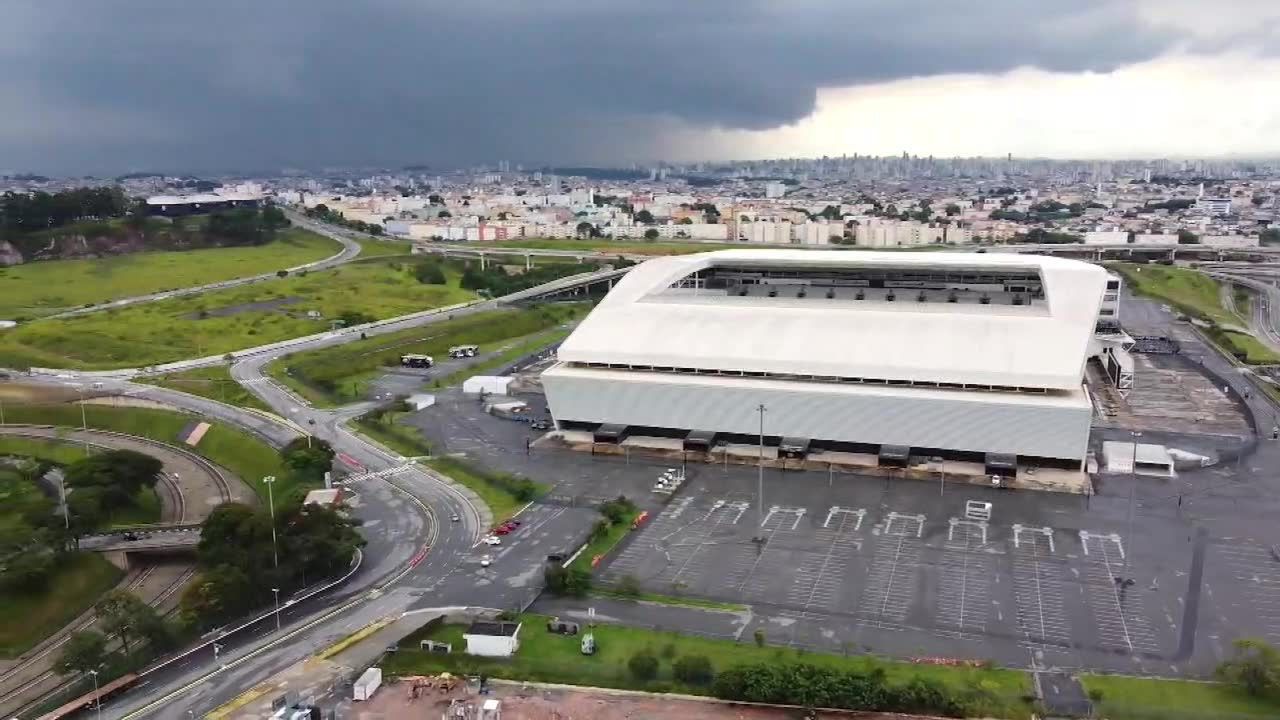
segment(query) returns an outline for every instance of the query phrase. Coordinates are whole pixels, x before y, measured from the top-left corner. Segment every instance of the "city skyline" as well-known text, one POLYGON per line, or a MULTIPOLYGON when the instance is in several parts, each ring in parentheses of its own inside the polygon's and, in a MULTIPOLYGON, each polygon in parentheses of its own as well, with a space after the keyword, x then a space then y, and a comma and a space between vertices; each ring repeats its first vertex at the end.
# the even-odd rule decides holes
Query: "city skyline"
POLYGON ((1280 76, 1280 7, 1255 0, 1230 0, 1208 7, 1193 0, 1092 0, 1066 8, 1006 0, 966 9, 939 2, 852 2, 651 4, 555 2, 533 6, 502 0, 457 6, 379 1, 359 6, 315 2, 304 14, 237 1, 213 7, 152 7, 133 1, 102 8, 61 1, 7 8, 0 15, 0 97, 11 111, 0 121, 0 168, 58 174, 114 174, 131 170, 397 166, 417 162, 458 168, 505 159, 531 166, 687 162, 850 154, 1047 157, 1076 159, 1266 157, 1280 155, 1280 107, 1272 78, 1280 76))

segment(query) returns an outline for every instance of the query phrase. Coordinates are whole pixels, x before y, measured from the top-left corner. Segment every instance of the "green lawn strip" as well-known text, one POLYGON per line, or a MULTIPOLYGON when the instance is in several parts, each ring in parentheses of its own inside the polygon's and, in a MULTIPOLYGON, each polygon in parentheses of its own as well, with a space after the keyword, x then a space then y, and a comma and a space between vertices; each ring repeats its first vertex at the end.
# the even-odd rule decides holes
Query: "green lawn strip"
MULTIPOLYGON (((496 474, 475 466, 453 457, 433 457, 421 461, 438 472, 469 488, 479 496, 491 510, 496 522, 509 518, 528 503, 530 499, 520 499, 504 488, 497 480, 496 474)), ((538 484, 538 493, 545 492, 546 487, 538 484)))
POLYGON ((214 366, 157 376, 138 378, 138 382, 160 386, 219 401, 227 404, 272 412, 271 408, 233 379, 228 366, 214 366))
POLYGON ((60 560, 47 585, 37 591, 19 593, 9 590, 0 593, 0 656, 13 657, 21 654, 71 621, 92 606, 104 592, 114 587, 124 573, 98 554, 85 552, 71 554, 60 560))
MULTIPOLYGON (((519 339, 515 342, 485 356, 485 360, 445 376, 433 379, 430 384, 436 388, 445 388, 460 384, 464 380, 473 376, 486 374, 563 340, 572 332, 572 328, 558 328, 519 339)), ((488 352, 487 348, 481 347, 481 353, 488 352)))
POLYGON ((432 450, 429 444, 416 428, 401 425, 396 420, 405 413, 388 412, 381 419, 370 416, 362 416, 352 420, 351 424, 364 434, 405 457, 416 457, 430 455, 432 450))
POLYGON ((452 272, 446 285, 422 285, 413 275, 413 263, 392 259, 377 262, 355 263, 318 271, 301 272, 282 279, 67 318, 30 323, 5 331, 0 337, 0 365, 15 367, 37 366, 94 369, 147 366, 191 357, 215 355, 328 330, 341 315, 355 313, 370 319, 381 319, 468 301, 476 295, 457 286, 458 276, 452 272))
POLYGON ((258 275, 323 259, 337 253, 341 247, 334 241, 302 229, 290 229, 273 242, 260 246, 215 248, 180 251, 147 252, 91 259, 40 261, 0 269, 0 319, 41 316, 122 298, 258 275))
POLYGON ((1244 362, 1248 364, 1273 364, 1280 363, 1280 356, 1253 336, 1236 332, 1224 331, 1224 335, 1228 338, 1232 350, 1244 353, 1244 362))
POLYGON ((413 245, 411 241, 373 239, 364 237, 360 237, 355 240, 361 247, 361 251, 358 257, 361 259, 375 257, 400 256, 407 256, 411 254, 413 245))
POLYGON ((1247 327, 1247 323, 1240 317, 1230 312, 1223 306, 1220 283, 1198 271, 1155 264, 1140 265, 1129 263, 1111 263, 1106 266, 1122 274, 1133 291, 1166 302, 1186 315, 1230 326, 1247 327))
MULTIPOLYGON (((305 488, 295 487, 276 449, 251 434, 225 424, 213 423, 198 446, 190 447, 179 441, 178 436, 189 423, 202 420, 197 416, 157 409, 88 404, 85 408, 85 417, 90 428, 108 430, 148 438, 194 452, 243 479, 265 503, 267 490, 260 481, 265 475, 274 475, 279 479, 274 491, 277 503, 291 495, 300 494, 305 488)), ((81 409, 73 403, 57 405, 6 405, 6 419, 8 423, 58 425, 73 430, 81 426, 81 409)))
POLYGON ((1088 693, 1098 692, 1102 694, 1099 716, 1115 720, 1222 720, 1248 718, 1280 718, 1280 701, 1249 696, 1240 690, 1224 684, 1192 681, 1138 678, 1102 675, 1083 675, 1080 680, 1088 693))
POLYGON ((686 654, 706 655, 717 671, 741 664, 795 662, 857 670, 883 668, 892 683, 902 683, 914 677, 931 677, 959 691, 972 682, 980 682, 1000 700, 1000 717, 1025 718, 1030 715, 1023 697, 1031 691, 1027 674, 1011 670, 950 667, 890 662, 866 656, 814 653, 697 636, 613 625, 599 625, 591 629, 597 642, 597 654, 585 657, 580 651, 580 637, 562 636, 546 632, 547 617, 529 614, 521 617, 520 649, 513 659, 492 659, 466 655, 461 626, 442 625, 435 632, 410 634, 384 662, 383 671, 392 676, 438 673, 442 671, 467 674, 481 672, 501 678, 604 687, 635 689, 655 688, 635 680, 627 670, 627 662, 637 651, 648 648, 661 659, 657 684, 658 689, 706 695, 708 688, 683 685, 672 678, 672 660, 686 654), (418 642, 425 638, 455 643, 451 654, 420 652, 418 642))
POLYGON ((605 589, 596 588, 589 592, 590 596, 622 601, 647 602, 664 605, 698 608, 731 612, 743 612, 749 609, 746 605, 716 601, 702 598, 667 595, 645 592, 634 594, 627 594, 605 589))
POLYGON ((597 564, 593 562, 597 557, 602 560, 631 532, 633 523, 642 511, 638 509, 628 514, 624 522, 609 525, 608 530, 599 536, 590 540, 583 551, 574 560, 573 564, 593 571, 597 564))
POLYGON ((267 373, 319 406, 338 405, 363 399, 368 382, 379 376, 385 367, 398 366, 402 354, 424 354, 443 359, 451 346, 467 344, 480 345, 482 353, 511 339, 532 335, 575 320, 587 311, 587 304, 556 304, 530 308, 488 311, 441 320, 424 326, 371 337, 342 345, 301 352, 268 364, 267 373))
POLYGON ((61 465, 67 465, 85 457, 85 451, 82 444, 57 439, 25 437, 0 434, 0 456, 17 456, 49 461, 61 465))

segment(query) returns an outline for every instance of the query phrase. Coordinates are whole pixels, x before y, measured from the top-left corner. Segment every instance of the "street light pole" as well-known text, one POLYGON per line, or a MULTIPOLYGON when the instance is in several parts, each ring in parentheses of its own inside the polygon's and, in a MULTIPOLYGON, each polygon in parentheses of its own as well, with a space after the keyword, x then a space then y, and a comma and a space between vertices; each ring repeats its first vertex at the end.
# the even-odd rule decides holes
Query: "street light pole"
POLYGON ((269 501, 269 509, 271 521, 271 532, 273 547, 273 559, 274 567, 278 570, 278 559, 277 538, 274 513, 273 490, 273 485, 276 480, 275 476, 270 475, 263 478, 263 483, 267 486, 269 501))
POLYGON ((93 679, 96 713, 98 720, 101 720, 101 699, 98 695, 99 688, 98 681, 98 672, 95 668, 88 671, 93 679))
POLYGON ((759 404, 757 408, 759 415, 759 435, 758 458, 758 481, 757 504, 757 530, 762 527, 764 519, 763 504, 763 484, 764 434, 764 422, 765 414, 767 410, 765 404, 759 404))
POLYGON ((277 632, 279 632, 281 628, 280 610, 279 601, 279 588, 271 588, 274 595, 275 603, 275 615, 277 632))
POLYGON ((80 406, 82 417, 82 429, 83 437, 82 437, 85 455, 89 455, 90 451, 87 430, 87 418, 84 392, 82 388, 77 387, 77 390, 80 395, 80 406))
POLYGON ((1129 564, 1129 559, 1133 549, 1133 527, 1135 511, 1136 491, 1136 461, 1138 441, 1142 436, 1141 431, 1131 431, 1131 436, 1133 443, 1133 449, 1131 467, 1131 481, 1127 520, 1126 540, 1130 543, 1129 550, 1124 553, 1123 566, 1126 576, 1129 564))

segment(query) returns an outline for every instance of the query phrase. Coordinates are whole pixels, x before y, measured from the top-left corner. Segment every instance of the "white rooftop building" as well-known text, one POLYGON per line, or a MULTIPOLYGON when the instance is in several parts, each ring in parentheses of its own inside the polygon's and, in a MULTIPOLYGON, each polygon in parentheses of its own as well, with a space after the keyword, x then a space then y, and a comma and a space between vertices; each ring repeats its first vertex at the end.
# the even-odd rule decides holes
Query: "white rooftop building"
POLYGON ((992 454, 1020 456, 1077 468, 1086 456, 1092 405, 1082 386, 1084 369, 1107 281, 1106 271, 1087 263, 1051 257, 993 254, 917 254, 861 252, 727 250, 719 252, 649 260, 631 271, 558 349, 559 362, 541 377, 552 413, 561 429, 596 430, 605 425, 631 434, 718 437, 727 442, 754 442, 764 404, 766 443, 799 440, 814 448, 881 453, 887 448, 979 460, 992 454))

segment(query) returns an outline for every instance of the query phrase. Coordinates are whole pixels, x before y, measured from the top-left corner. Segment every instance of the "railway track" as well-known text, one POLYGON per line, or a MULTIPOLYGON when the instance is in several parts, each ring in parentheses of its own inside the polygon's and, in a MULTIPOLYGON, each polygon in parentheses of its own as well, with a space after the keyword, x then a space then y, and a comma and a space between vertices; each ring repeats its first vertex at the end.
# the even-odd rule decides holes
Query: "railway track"
MULTIPOLYGON (((11 715, 46 696, 54 687, 54 683, 69 685, 79 676, 63 677, 52 668, 57 654, 74 633, 92 628, 97 621, 96 615, 90 610, 37 646, 30 655, 0 673, 0 714, 11 715)), ((195 453, 151 439, 111 431, 91 430, 92 434, 129 440, 136 443, 155 447, 180 456, 200 468, 214 483, 221 501, 226 502, 233 498, 229 481, 220 468, 195 453)), ((195 567, 188 567, 144 601, 157 608, 167 602, 183 588, 195 574, 195 567)), ((179 484, 167 473, 160 474, 163 491, 170 496, 176 524, 187 523, 186 500, 179 484)), ((85 441, 51 437, 35 430, 48 429, 54 426, 7 426, 2 430, 4 435, 80 443, 85 441)), ((136 592, 146 587, 148 583, 164 565, 149 565, 130 578, 121 589, 128 592, 136 592)), ((113 449, 109 446, 89 441, 88 445, 100 449, 113 449)), ((164 614, 171 614, 176 606, 164 614)))
MULTIPOLYGON (((24 671, 35 672, 37 663, 47 658, 52 665, 53 656, 68 640, 72 634, 92 627, 98 621, 95 615, 78 622, 47 644, 37 653, 20 664, 0 674, 0 708, 4 708, 4 714, 9 715, 41 699, 51 691, 53 682, 69 685, 81 676, 61 676, 53 668, 46 668, 34 674, 24 675, 24 671)), ((147 604, 158 607, 182 589, 195 573, 195 569, 191 566, 162 587, 147 604)), ((143 586, 154 574, 159 566, 149 566, 123 588, 127 591, 135 590, 143 586)))

